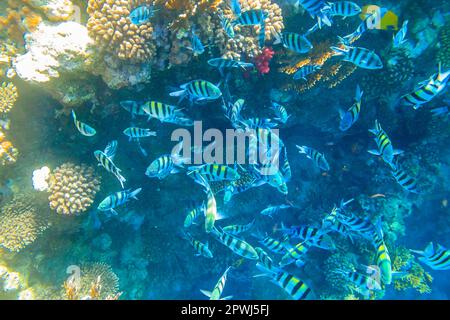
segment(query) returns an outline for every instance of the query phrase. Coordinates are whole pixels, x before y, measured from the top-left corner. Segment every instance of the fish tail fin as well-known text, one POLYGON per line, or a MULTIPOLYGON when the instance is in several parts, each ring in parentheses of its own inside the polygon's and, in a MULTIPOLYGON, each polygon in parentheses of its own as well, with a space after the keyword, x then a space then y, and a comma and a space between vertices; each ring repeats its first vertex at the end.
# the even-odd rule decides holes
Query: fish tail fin
POLYGON ((185 95, 186 95, 186 91, 184 88, 183 90, 179 90, 175 91, 169 93, 169 96, 176 97, 181 97, 185 95))
POLYGON ((74 110, 72 108, 71 113, 72 117, 75 122, 76 122, 76 115, 74 110))
POLYGON ((343 44, 344 48, 336 47, 337 46, 332 46, 329 48, 333 50, 333 55, 338 56, 346 56, 348 52, 349 49, 348 48, 345 44, 343 44))
POLYGON ((211 292, 206 290, 200 289, 201 294, 202 293, 209 298, 211 298, 212 293, 211 292))
POLYGON ((355 101, 359 101, 357 102, 361 101, 363 93, 363 92, 360 87, 358 83, 356 87, 355 97, 355 101))
POLYGON ((124 177, 119 173, 118 172, 116 176, 119 181, 123 190, 124 187, 124 182, 126 182, 126 178, 124 177))
POLYGON ((136 189, 130 193, 130 197, 134 199, 138 200, 137 195, 138 194, 142 191, 142 188, 138 188, 136 189))

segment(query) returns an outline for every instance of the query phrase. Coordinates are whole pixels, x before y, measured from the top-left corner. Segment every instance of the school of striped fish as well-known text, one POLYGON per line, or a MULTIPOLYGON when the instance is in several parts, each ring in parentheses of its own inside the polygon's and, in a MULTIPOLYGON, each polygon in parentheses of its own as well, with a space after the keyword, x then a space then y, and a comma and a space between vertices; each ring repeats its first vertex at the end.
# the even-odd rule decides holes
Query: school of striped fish
MULTIPOLYGON (((391 285, 395 277, 403 277, 404 273, 394 272, 388 248, 385 242, 381 219, 374 222, 358 216, 350 209, 352 198, 330 209, 330 213, 315 225, 286 226, 280 219, 286 214, 292 214, 300 209, 289 203, 267 203, 263 210, 255 211, 254 219, 244 224, 229 224, 216 199, 218 192, 213 191, 214 183, 224 183, 224 207, 235 196, 250 189, 266 185, 285 195, 289 192, 288 183, 293 174, 287 157, 288 151, 281 138, 274 131, 289 122, 290 115, 287 107, 276 101, 268 101, 273 118, 243 118, 242 111, 245 107, 246 100, 226 94, 228 74, 232 70, 244 71, 254 68, 254 63, 217 57, 207 60, 208 65, 220 72, 223 81, 216 83, 203 79, 186 80, 167 96, 179 98, 177 105, 164 101, 142 101, 124 100, 119 103, 133 118, 140 117, 165 123, 191 127, 194 123, 185 108, 177 106, 186 98, 191 106, 217 101, 222 107, 222 115, 234 129, 257 132, 250 138, 259 143, 269 138, 280 146, 277 156, 281 164, 275 172, 267 173, 269 168, 262 164, 250 165, 228 165, 213 163, 190 165, 181 153, 182 144, 174 145, 171 153, 156 155, 151 159, 144 174, 149 178, 163 180, 174 174, 183 174, 192 179, 204 193, 204 198, 184 212, 180 225, 180 233, 198 259, 216 259, 207 241, 202 242, 205 237, 224 245, 221 250, 230 250, 237 257, 249 260, 255 265, 255 277, 264 277, 269 279, 295 300, 315 299, 314 289, 308 281, 297 276, 294 270, 304 268, 308 263, 308 255, 315 250, 337 251, 332 238, 338 236, 346 237, 353 241, 364 241, 371 245, 375 259, 373 266, 361 266, 360 270, 339 269, 334 271, 350 281, 362 296, 368 298, 370 293, 391 285), (258 229, 259 219, 267 219, 277 226, 274 233, 258 229), (237 182, 244 177, 249 177, 245 184, 237 182)), ((276 35, 275 43, 298 55, 308 53, 313 47, 307 36, 316 29, 332 26, 336 17, 347 18, 360 14, 362 8, 350 1, 298 0, 298 4, 316 21, 316 25, 305 34, 288 31, 276 35)), ((397 148, 378 120, 373 118, 374 128, 367 128, 375 142, 375 148, 367 151, 383 160, 393 179, 401 188, 399 192, 421 193, 420 183, 411 174, 404 170, 398 156, 404 152, 397 148)), ((120 207, 131 201, 137 201, 142 188, 126 188, 127 180, 121 173, 120 164, 115 163, 114 156, 121 150, 114 139, 103 150, 95 150, 94 156, 100 166, 118 180, 122 189, 109 195, 98 204, 98 211, 120 216, 120 207)), ((331 47, 335 56, 362 69, 377 70, 384 67, 380 56, 370 48, 358 47, 353 43, 367 31, 368 16, 353 33, 339 37, 340 45, 331 47)), ((450 76, 450 70, 444 70, 439 66, 438 70, 408 93, 401 96, 400 103, 418 109, 444 91, 450 76)), ((220 15, 222 28, 231 39, 235 36, 234 27, 259 26, 258 44, 263 48, 265 41, 265 22, 268 13, 261 9, 241 10, 239 0, 230 0, 230 5, 235 17, 232 21, 220 15)), ((354 97, 347 99, 345 108, 340 110, 336 127, 343 132, 352 133, 352 128, 366 108, 362 89, 356 84, 354 97)), ((429 243, 423 250, 411 250, 421 263, 434 270, 450 270, 450 251, 440 244, 429 243)), ((311 145, 303 145, 304 141, 298 141, 295 157, 300 161, 309 161, 324 175, 333 168, 333 163, 329 163, 325 153, 311 145)), ((123 131, 131 143, 136 143, 145 157, 148 153, 139 143, 144 139, 158 139, 156 131, 131 125, 123 131)), ((222 274, 210 291, 200 291, 212 300, 231 299, 233 294, 222 298, 228 276, 240 271, 230 265, 222 274)), ((138 25, 150 20, 159 10, 152 7, 142 5, 130 13, 131 22, 138 25)), ((303 81, 319 70, 321 66, 309 64, 299 69, 292 77, 292 82, 303 81)), ((404 21, 401 27, 393 36, 393 47, 403 46, 408 36, 408 21, 404 21)), ((78 119, 72 110, 74 125, 81 135, 91 137, 97 133, 94 128, 78 119)), ((205 47, 193 28, 191 32, 191 45, 187 48, 197 55, 205 54, 205 47)), ((448 107, 433 109, 433 116, 446 117, 450 114, 448 107)), ((251 143, 246 153, 256 152, 251 143)))

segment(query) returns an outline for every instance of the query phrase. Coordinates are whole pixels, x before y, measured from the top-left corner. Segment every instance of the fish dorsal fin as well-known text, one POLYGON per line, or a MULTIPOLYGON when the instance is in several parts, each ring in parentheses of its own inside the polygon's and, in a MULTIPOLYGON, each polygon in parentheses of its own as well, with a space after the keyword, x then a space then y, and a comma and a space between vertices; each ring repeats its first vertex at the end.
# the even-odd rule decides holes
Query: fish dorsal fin
POLYGON ((115 156, 117 150, 117 146, 118 144, 117 140, 112 140, 114 141, 109 142, 104 151, 105 155, 110 159, 113 160, 115 156))

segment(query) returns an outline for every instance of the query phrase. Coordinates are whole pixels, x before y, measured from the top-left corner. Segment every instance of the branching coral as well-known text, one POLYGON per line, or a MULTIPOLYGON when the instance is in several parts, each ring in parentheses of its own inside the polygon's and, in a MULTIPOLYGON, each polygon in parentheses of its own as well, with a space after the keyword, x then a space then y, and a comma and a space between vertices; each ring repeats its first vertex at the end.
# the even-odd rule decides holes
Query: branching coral
POLYGON ((156 1, 156 3, 165 2, 164 6, 167 9, 174 12, 176 16, 170 24, 170 28, 173 30, 177 30, 181 28, 185 28, 189 26, 193 18, 198 14, 210 13, 214 13, 222 2, 222 0, 169 0, 167 1, 156 1))
POLYGON ((119 291, 119 279, 115 273, 114 273, 109 265, 102 263, 94 263, 92 264, 88 264, 81 266, 79 275, 75 274, 70 277, 63 285, 63 291, 62 298, 68 300, 79 300, 83 299, 96 300, 117 300, 121 294, 119 291))
POLYGON ((129 18, 130 12, 139 5, 144 4, 152 4, 152 1, 107 0, 89 0, 87 10, 90 17, 88 21, 87 26, 90 35, 101 49, 106 51, 112 53, 120 59, 135 62, 141 62, 151 60, 155 53, 155 48, 152 42, 152 37, 153 27, 151 21, 140 25, 133 24, 129 18))
POLYGON ((280 71, 288 75, 292 75, 301 68, 307 65, 317 65, 321 67, 318 71, 308 76, 306 81, 289 81, 289 83, 285 85, 283 89, 288 90, 293 90, 297 92, 304 92, 311 89, 316 86, 321 82, 328 88, 332 88, 336 86, 349 76, 356 70, 356 66, 347 62, 337 61, 339 62, 330 61, 330 58, 333 57, 333 52, 330 47, 337 44, 329 38, 321 41, 312 41, 313 47, 311 51, 307 54, 306 58, 303 58, 295 64, 286 66, 281 68, 280 71))
POLYGON ((13 107, 18 97, 18 94, 16 86, 12 83, 9 83, 3 82, 0 88, 0 114, 9 112, 13 107))
MULTIPOLYGON (((235 37, 227 40, 225 51, 223 55, 225 58, 239 60, 242 58, 253 58, 262 52, 258 42, 258 36, 260 29, 259 24, 254 26, 235 26, 235 37)), ((282 11, 278 4, 274 3, 270 0, 241 0, 240 3, 242 12, 253 9, 262 9, 267 12, 268 16, 265 21, 265 38, 267 42, 274 39, 275 34, 279 34, 283 31, 284 27, 282 11)), ((225 17, 231 20, 236 19, 230 8, 224 8, 223 11, 225 17)))
POLYGON ((86 211, 94 201, 95 196, 100 188, 100 178, 95 175, 93 168, 85 165, 76 165, 72 163, 65 163, 53 171, 49 178, 49 187, 48 191, 52 194, 48 197, 50 207, 59 214, 70 215, 78 214, 86 211))
POLYGON ((39 235, 49 226, 48 222, 43 215, 38 212, 33 205, 33 199, 27 196, 28 195, 19 194, 0 208, 0 245, 9 250, 14 252, 18 252, 25 247, 34 242, 39 235))
POLYGON ((433 280, 432 276, 427 272, 423 268, 421 265, 414 261, 414 257, 409 250, 403 247, 397 247, 393 250, 391 250, 392 261, 393 261, 392 265, 393 271, 406 272, 405 276, 395 279, 394 280, 394 289, 401 291, 411 288, 415 289, 420 293, 430 293, 432 290, 430 286, 433 280))
POLYGON ((0 130, 0 164, 3 165, 12 163, 16 162, 19 153, 18 151, 9 140, 7 140, 4 133, 0 130))

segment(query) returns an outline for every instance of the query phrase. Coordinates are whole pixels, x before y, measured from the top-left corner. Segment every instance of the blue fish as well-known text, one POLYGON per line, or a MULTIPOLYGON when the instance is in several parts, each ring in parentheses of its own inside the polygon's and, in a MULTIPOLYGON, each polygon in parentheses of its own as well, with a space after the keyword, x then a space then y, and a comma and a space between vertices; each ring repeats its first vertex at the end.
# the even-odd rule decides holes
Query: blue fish
POLYGON ((191 47, 185 47, 190 50, 195 54, 193 55, 200 55, 204 53, 205 51, 205 47, 202 43, 199 37, 196 35, 194 30, 192 30, 191 47))
POLYGON ((81 134, 85 136, 93 136, 96 134, 96 130, 90 126, 82 122, 77 120, 74 110, 72 110, 72 115, 74 123, 76 127, 81 134))
POLYGON ((405 20, 402 25, 401 29, 393 37, 393 47, 396 48, 400 47, 403 44, 407 41, 405 38, 406 37, 408 20, 405 20))
POLYGON ((320 69, 321 69, 321 66, 317 65, 306 65, 298 70, 294 73, 293 78, 294 80, 298 80, 302 79, 303 80, 307 80, 306 77, 311 74, 320 69))
POLYGON ((361 108, 361 100, 363 92, 360 89, 359 85, 357 85, 356 92, 354 100, 354 104, 345 112, 344 111, 340 109, 339 111, 340 117, 341 119, 339 128, 342 132, 347 130, 358 120, 361 108))
POLYGON ((133 24, 138 25, 140 25, 148 22, 154 15, 154 13, 158 11, 159 10, 155 10, 153 6, 146 5, 142 5, 134 9, 130 12, 129 18, 133 24))
POLYGON ((240 16, 241 14, 241 8, 239 0, 231 0, 230 3, 230 5, 231 9, 235 16, 240 16))
POLYGON ((97 209, 101 211, 110 211, 115 215, 117 215, 117 213, 114 209, 119 206, 122 205, 127 202, 132 198, 138 200, 137 195, 138 194, 142 191, 142 188, 138 188, 133 191, 131 191, 131 189, 119 191, 108 196, 99 204, 97 209))

